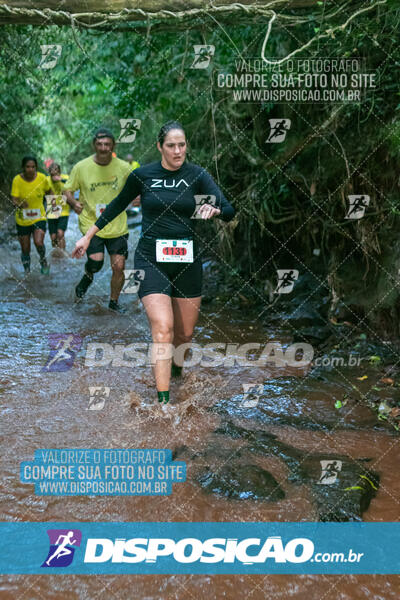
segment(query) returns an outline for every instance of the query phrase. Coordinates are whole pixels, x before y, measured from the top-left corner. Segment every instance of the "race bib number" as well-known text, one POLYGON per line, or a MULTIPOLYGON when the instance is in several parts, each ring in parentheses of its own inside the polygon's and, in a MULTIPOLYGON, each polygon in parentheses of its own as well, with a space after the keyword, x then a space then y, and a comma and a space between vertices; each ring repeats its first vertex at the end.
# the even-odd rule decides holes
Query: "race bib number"
POLYGON ((98 219, 101 215, 103 211, 104 211, 107 205, 105 204, 96 204, 96 218, 98 219))
POLYGON ((35 209, 31 208, 27 208, 29 209, 23 209, 23 220, 27 220, 25 221, 40 219, 41 217, 41 212, 40 208, 35 209))
POLYGON ((193 262, 193 240, 170 240, 156 239, 156 258, 157 262, 184 262, 189 263, 193 262))

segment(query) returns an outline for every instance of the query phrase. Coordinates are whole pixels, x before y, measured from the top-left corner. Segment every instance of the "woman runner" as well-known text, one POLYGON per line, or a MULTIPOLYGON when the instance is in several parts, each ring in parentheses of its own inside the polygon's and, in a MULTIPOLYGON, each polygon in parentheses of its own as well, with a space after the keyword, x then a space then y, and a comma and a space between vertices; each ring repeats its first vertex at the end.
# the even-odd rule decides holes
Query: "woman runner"
POLYGON ((138 168, 130 174, 121 192, 107 207, 96 222, 76 244, 72 257, 78 258, 83 256, 93 236, 124 210, 135 196, 140 194, 143 215, 142 232, 135 254, 135 269, 144 271, 138 293, 144 306, 151 328, 153 343, 153 364, 159 402, 168 403, 170 378, 181 374, 182 367, 171 362, 171 343, 176 348, 181 344, 190 343, 198 316, 201 302, 202 268, 196 224, 198 219, 210 219, 216 215, 226 222, 234 217, 234 210, 210 175, 201 167, 186 161, 187 144, 185 133, 181 124, 175 121, 168 121, 161 129, 158 135, 157 147, 161 155, 161 160, 138 168))
POLYGON ((39 256, 41 268, 41 274, 49 275, 49 267, 45 257, 45 249, 44 240, 46 229, 46 214, 43 201, 45 195, 51 193, 50 187, 44 174, 37 171, 38 166, 36 158, 32 156, 25 156, 22 160, 22 172, 13 178, 11 192, 11 200, 17 209, 15 214, 17 233, 21 248, 21 259, 25 273, 29 273, 31 261, 30 255, 31 241, 31 234, 39 256))
POLYGON ((67 228, 70 211, 70 208, 66 201, 66 196, 63 194, 64 186, 68 179, 68 174, 61 174, 61 166, 54 162, 48 167, 49 175, 47 181, 52 192, 50 197, 47 200, 47 204, 46 211, 50 236, 53 247, 65 250, 65 232, 67 228))

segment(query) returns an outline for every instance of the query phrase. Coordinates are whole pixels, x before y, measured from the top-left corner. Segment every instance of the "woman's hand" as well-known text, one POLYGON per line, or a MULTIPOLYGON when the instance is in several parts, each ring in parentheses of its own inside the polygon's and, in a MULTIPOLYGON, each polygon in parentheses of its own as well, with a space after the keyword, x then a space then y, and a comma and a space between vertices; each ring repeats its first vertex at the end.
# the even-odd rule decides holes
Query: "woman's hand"
POLYGON ((82 238, 77 241, 74 249, 72 253, 72 258, 78 258, 78 259, 83 257, 89 245, 90 241, 86 236, 83 236, 82 238))
POLYGON ((218 216, 221 212, 221 210, 209 204, 204 204, 199 208, 198 213, 201 217, 203 219, 209 219, 215 216, 218 216))

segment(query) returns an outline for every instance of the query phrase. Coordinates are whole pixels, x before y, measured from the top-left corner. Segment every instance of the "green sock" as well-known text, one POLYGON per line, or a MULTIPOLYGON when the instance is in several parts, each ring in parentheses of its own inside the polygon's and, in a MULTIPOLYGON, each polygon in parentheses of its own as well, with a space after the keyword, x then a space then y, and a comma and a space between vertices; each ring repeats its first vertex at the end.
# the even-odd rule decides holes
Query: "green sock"
POLYGON ((179 366, 175 365, 172 361, 171 368, 171 376, 174 377, 178 377, 182 375, 182 366, 179 366))
POLYGON ((37 249, 37 251, 39 255, 40 263, 41 265, 46 263, 45 254, 46 251, 45 246, 38 246, 37 249))
POLYGON ((30 254, 23 254, 22 252, 21 256, 21 260, 25 271, 29 271, 30 269, 30 263, 31 261, 30 254))
POLYGON ((169 391, 159 391, 157 392, 158 396, 158 400, 161 404, 162 403, 164 402, 165 404, 169 402, 169 391))

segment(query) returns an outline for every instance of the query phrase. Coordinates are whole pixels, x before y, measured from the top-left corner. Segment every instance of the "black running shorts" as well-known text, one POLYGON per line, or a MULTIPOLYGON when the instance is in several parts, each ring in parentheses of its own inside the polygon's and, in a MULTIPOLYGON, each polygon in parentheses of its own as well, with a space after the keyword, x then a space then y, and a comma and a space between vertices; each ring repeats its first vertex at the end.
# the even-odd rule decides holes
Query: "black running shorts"
POLYGON ((104 253, 104 249, 105 247, 110 255, 121 255, 127 258, 128 256, 128 234, 114 238, 102 238, 96 235, 91 239, 87 252, 88 257, 94 254, 99 253, 104 253))
POLYGON ((192 298, 201 296, 202 286, 202 262, 196 251, 196 244, 194 248, 194 260, 192 263, 178 262, 167 262, 165 263, 156 261, 156 242, 155 238, 148 238, 142 237, 139 242, 135 252, 134 262, 135 270, 144 270, 144 276, 140 278, 140 286, 138 292, 140 298, 150 294, 159 293, 178 298, 192 298))
POLYGON ((20 236, 31 235, 36 229, 40 229, 44 231, 45 233, 46 229, 46 225, 47 221, 45 220, 39 220, 41 221, 37 221, 33 224, 28 226, 22 226, 17 223, 16 222, 17 235, 20 236))
POLYGON ((61 216, 57 219, 48 219, 48 222, 47 220, 50 235, 55 234, 57 234, 57 231, 60 230, 66 231, 68 225, 68 221, 69 217, 65 215, 66 216, 61 216))

